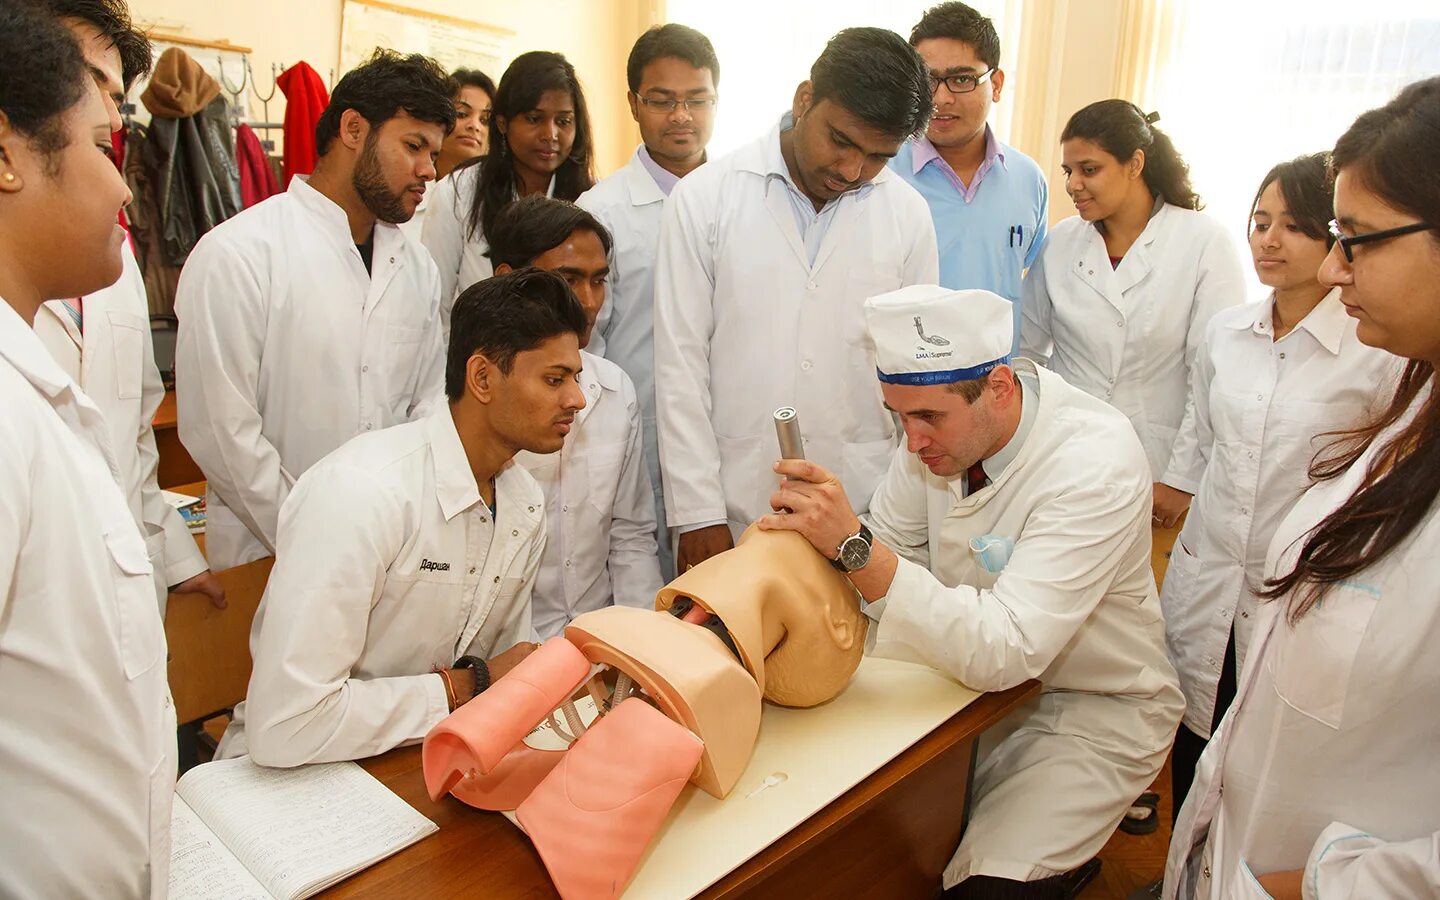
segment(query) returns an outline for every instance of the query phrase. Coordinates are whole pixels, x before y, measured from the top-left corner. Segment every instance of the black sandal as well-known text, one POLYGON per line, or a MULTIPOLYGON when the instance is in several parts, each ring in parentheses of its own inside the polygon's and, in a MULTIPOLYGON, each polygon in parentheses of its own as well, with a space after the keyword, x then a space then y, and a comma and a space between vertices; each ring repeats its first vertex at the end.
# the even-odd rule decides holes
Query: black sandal
POLYGON ((1118 827, 1127 834, 1138 835, 1147 835, 1155 832, 1159 825, 1158 806, 1159 794, 1148 791, 1139 796, 1121 820, 1118 827))

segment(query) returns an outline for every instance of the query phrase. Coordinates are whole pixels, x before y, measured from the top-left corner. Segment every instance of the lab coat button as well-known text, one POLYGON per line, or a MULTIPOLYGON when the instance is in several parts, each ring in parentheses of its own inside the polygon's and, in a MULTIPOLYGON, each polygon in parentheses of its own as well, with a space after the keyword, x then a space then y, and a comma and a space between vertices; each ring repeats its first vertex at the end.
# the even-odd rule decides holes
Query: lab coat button
POLYGON ((1088 270, 1087 274, 1091 276, 1095 275, 1094 274, 1094 270, 1088 270))
POLYGON ((1286 354, 1282 351, 1279 355, 1279 359, 1283 360, 1286 359, 1286 354))
POLYGON ((571 560, 566 560, 565 565, 568 569, 569 568, 573 565, 571 560))
POLYGON ((494 583, 498 584, 500 582, 500 578, 498 575, 493 578, 494 583))
POLYGON ((1124 323, 1123 319, 1121 319, 1116 321, 1117 327, 1122 328, 1124 327, 1124 323))
POLYGON ((476 572, 476 567, 473 566, 469 568, 469 574, 475 574, 476 572))
POLYGON ((802 361, 801 366, 802 370, 807 371, 811 370, 813 366, 812 362, 808 359, 802 361))
POLYGON ((1262 401, 1263 403, 1264 397, 1263 392, 1262 394, 1257 394, 1257 401, 1262 401))
POLYGON ((562 512, 568 512, 568 505, 562 505, 562 512))
POLYGON ((535 511, 535 507, 532 505, 527 507, 527 510, 532 513, 535 511))
POLYGON ((813 281, 809 281, 806 286, 808 290, 815 290, 817 287, 817 283, 813 281))
POLYGON ((518 530, 512 530, 512 536, 518 536, 518 530))
POLYGON ((373 426, 371 423, 366 423, 363 428, 367 431, 372 430, 373 426))

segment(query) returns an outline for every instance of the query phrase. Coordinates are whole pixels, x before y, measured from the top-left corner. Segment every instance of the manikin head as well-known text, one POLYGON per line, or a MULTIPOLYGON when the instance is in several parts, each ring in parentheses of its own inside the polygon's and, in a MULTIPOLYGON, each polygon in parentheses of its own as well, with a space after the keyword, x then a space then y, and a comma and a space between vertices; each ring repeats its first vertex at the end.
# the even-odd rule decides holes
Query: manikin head
POLYGON ((608 258, 612 243, 608 230, 589 212, 571 203, 538 194, 513 202, 497 216, 495 231, 486 254, 498 275, 529 266, 553 272, 561 276, 574 293, 586 315, 587 327, 579 342, 582 349, 588 345, 596 321, 604 305, 610 268, 608 258))
POLYGON ((435 164, 445 138, 454 126, 456 115, 449 76, 432 60, 419 54, 403 55, 382 48, 363 64, 345 75, 335 87, 330 102, 316 124, 316 140, 320 158, 316 169, 336 167, 343 178, 347 178, 366 209, 380 221, 395 224, 408 222, 423 199, 427 183, 436 178, 435 164))

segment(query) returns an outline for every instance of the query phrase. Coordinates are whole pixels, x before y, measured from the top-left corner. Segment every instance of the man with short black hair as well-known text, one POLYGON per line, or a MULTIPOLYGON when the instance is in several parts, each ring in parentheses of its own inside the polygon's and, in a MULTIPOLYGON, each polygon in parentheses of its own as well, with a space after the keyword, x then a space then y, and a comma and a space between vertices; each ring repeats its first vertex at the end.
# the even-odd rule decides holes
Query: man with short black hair
POLYGON ((938 240, 940 261, 940 285, 953 289, 987 289, 1011 301, 1018 347, 1021 274, 1037 260, 1047 226, 1048 184, 1038 165, 1023 153, 998 141, 987 121, 991 106, 1000 100, 1006 77, 1000 66, 1000 40, 991 20, 964 3, 953 0, 927 9, 910 34, 910 41, 925 62, 933 92, 933 111, 926 134, 907 144, 890 163, 892 169, 920 192, 931 209, 938 240))
POLYGON ((610 302, 601 314, 599 328, 604 340, 604 354, 633 378, 641 406, 645 455, 653 494, 662 572, 669 578, 675 574, 665 521, 655 417, 654 348, 654 269, 665 202, 676 183, 706 161, 705 150, 714 128, 720 68, 712 43, 702 33, 683 25, 672 23, 650 28, 635 43, 627 60, 628 101, 643 140, 629 164, 579 197, 576 204, 594 213, 612 234, 615 245, 610 254, 610 302))
MULTIPOLYGON (((120 481, 149 552, 162 621, 168 592, 203 594, 218 607, 225 604, 223 587, 211 572, 179 513, 165 500, 157 483, 158 457, 152 423, 165 391, 155 362, 149 324, 149 306, 139 266, 128 241, 122 247, 123 275, 114 285, 81 298, 45 302, 35 316, 34 330, 59 364, 101 409, 108 427, 120 481)), ((113 131, 122 126, 119 108, 136 79, 149 72, 152 61, 149 41, 132 26, 128 10, 120 0, 32 0, 37 8, 49 12, 74 35, 103 97, 113 131)))
POLYGON ((859 511, 864 511, 895 447, 896 426, 882 405, 871 374, 875 365, 863 337, 861 308, 864 298, 913 284, 934 282, 938 272, 934 228, 922 197, 885 166, 907 139, 924 129, 930 110, 929 84, 922 60, 901 37, 881 28, 851 28, 834 36, 794 94, 791 108, 766 136, 694 172, 677 185, 666 206, 656 273, 655 350, 659 441, 668 525, 680 531, 676 566, 682 570, 728 548, 744 527, 768 511, 778 449, 770 415, 780 405, 797 408, 807 455, 840 474, 859 511))
POLYGON ((208 480, 207 550, 212 565, 220 570, 274 553, 280 506, 301 473, 350 437, 422 417, 440 398, 444 352, 439 319, 440 277, 427 251, 397 228, 415 213, 455 114, 449 77, 432 59, 382 50, 341 79, 315 129, 320 159, 309 178, 297 177, 285 192, 240 213, 202 237, 183 268, 178 289, 177 395, 180 436, 208 480))
POLYGON ((546 495, 547 543, 534 591, 533 625, 538 641, 558 635, 576 615, 616 604, 652 609, 662 580, 659 567, 651 491, 644 460, 639 402, 633 382, 619 366, 584 349, 605 305, 611 237, 595 217, 573 204, 535 194, 512 204, 500 213, 487 254, 497 275, 530 265, 557 273, 572 287, 586 315, 587 329, 581 340, 582 369, 577 378, 586 401, 558 453, 519 453, 516 458, 538 481, 546 495))
POLYGON ((587 327, 586 315, 560 276, 531 268, 478 282, 455 302, 445 378, 446 405, 419 421, 356 437, 302 475, 281 510, 277 559, 252 628, 254 667, 248 691, 218 751, 223 758, 249 753, 257 764, 282 767, 367 757, 419 740, 454 709, 482 691, 532 651, 530 598, 545 541, 544 496, 533 478, 512 460, 516 452, 555 453, 586 401, 575 379, 580 370, 579 342, 587 327))

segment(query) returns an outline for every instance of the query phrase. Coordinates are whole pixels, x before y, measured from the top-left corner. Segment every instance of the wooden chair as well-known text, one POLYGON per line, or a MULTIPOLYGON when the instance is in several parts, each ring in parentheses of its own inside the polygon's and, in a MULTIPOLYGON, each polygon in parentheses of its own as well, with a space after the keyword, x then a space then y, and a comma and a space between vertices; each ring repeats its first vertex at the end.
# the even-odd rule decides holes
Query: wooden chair
MULTIPOLYGON (((198 743, 203 722, 232 708, 245 697, 252 665, 248 644, 252 623, 275 559, 268 557, 218 573, 226 592, 227 609, 216 609, 203 595, 169 595, 164 625, 169 649, 168 676, 179 725, 180 769, 183 773, 198 762, 198 743)), ((204 551, 204 535, 197 535, 197 542, 204 551)))

